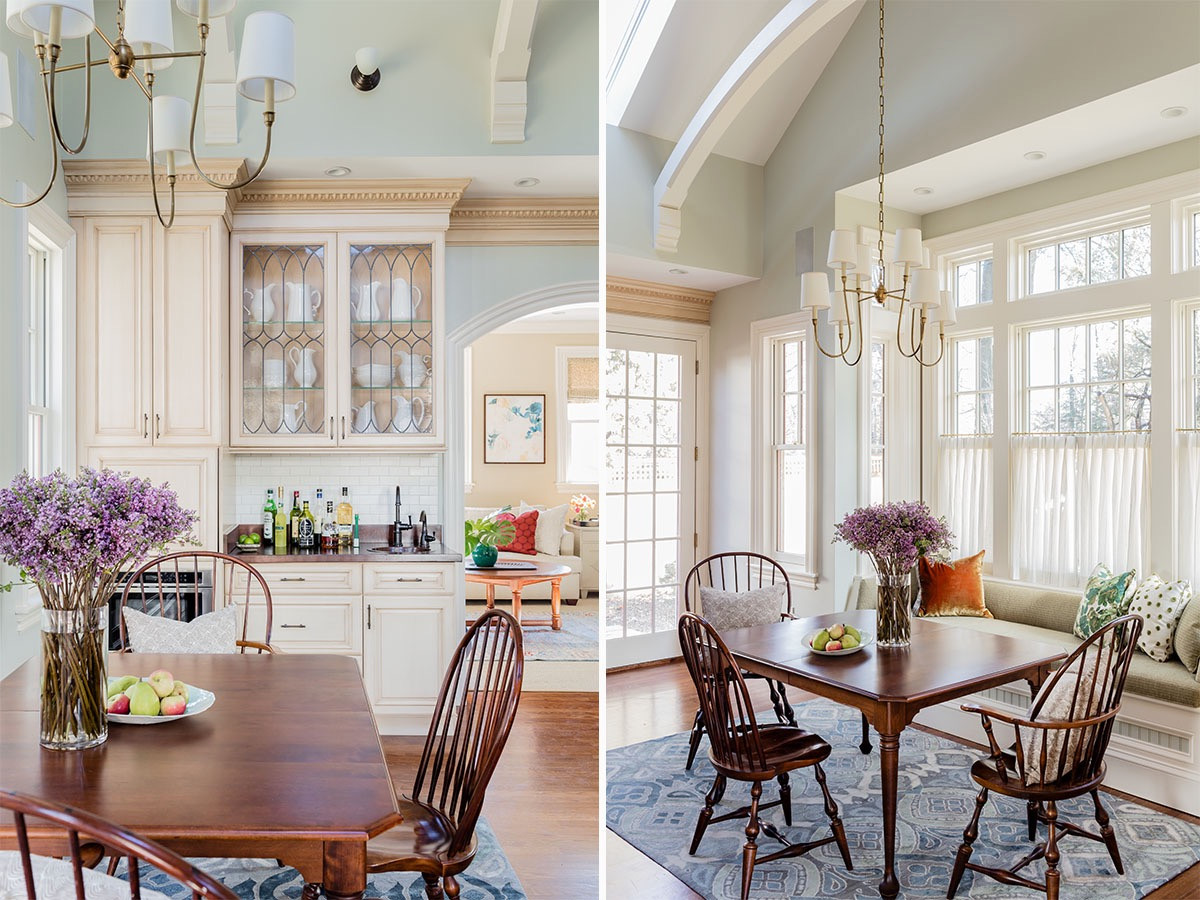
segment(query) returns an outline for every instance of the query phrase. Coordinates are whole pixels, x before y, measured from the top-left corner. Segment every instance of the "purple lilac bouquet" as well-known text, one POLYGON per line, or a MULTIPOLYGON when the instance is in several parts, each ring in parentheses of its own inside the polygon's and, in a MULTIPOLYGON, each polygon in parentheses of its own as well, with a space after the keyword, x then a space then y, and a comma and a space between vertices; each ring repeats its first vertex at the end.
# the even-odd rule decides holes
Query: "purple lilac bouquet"
POLYGON ((953 537, 944 518, 934 517, 926 505, 919 501, 888 503, 859 508, 846 515, 834 530, 834 542, 843 542, 858 551, 868 555, 879 575, 906 577, 920 557, 951 549, 953 537))

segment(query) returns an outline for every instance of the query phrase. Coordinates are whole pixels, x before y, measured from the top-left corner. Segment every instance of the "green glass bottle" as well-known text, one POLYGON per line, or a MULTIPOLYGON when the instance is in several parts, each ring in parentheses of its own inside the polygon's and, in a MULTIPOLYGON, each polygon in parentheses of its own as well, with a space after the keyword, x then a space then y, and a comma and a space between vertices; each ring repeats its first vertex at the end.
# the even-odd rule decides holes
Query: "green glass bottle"
POLYGON ((297 546, 299 534, 298 524, 301 516, 300 497, 300 491, 293 491, 293 506, 290 513, 289 520, 289 546, 297 546))
POLYGON ((283 503, 283 486, 279 486, 277 494, 278 500, 274 517, 274 553, 284 555, 288 552, 288 515, 283 503))
POLYGON ((266 502, 263 508, 262 515, 263 530, 262 541, 264 545, 272 545, 274 538, 274 524, 277 507, 275 500, 274 488, 268 488, 266 492, 267 496, 266 502))

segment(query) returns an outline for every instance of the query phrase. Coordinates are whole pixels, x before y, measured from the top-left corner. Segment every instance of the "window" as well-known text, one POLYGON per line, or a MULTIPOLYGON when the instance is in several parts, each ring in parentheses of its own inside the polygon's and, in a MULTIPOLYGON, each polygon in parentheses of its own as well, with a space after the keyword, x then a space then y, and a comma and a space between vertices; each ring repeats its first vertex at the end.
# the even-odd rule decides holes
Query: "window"
POLYGON ((959 308, 992 302, 992 260, 991 257, 953 264, 953 284, 955 303, 959 308))
POLYGON ((947 433, 961 435, 990 435, 993 431, 993 385, 992 336, 974 338, 962 338, 949 341, 947 355, 950 389, 945 420, 947 433))
POLYGON ((25 467, 32 476, 37 477, 46 474, 50 467, 52 417, 51 412, 49 331, 50 327, 50 270, 49 253, 39 242, 30 240, 27 256, 29 289, 27 311, 27 328, 28 392, 26 408, 27 432, 25 467))
POLYGON ((1185 316, 1185 327, 1186 341, 1190 346, 1189 356, 1191 360, 1190 375, 1191 389, 1185 396, 1190 397, 1190 427, 1200 429, 1200 303, 1189 309, 1185 316))
POLYGON ((596 347, 557 347, 558 482, 560 490, 568 490, 573 487, 589 487, 595 489, 599 482, 600 450, 601 445, 598 351, 596 347))
POLYGON ((1184 339, 1184 381, 1183 426, 1177 431, 1177 482, 1179 486, 1176 499, 1177 553, 1176 577, 1191 579, 1193 585, 1200 584, 1200 302, 1183 307, 1181 320, 1184 339))
POLYGON ((1150 428, 1151 404, 1151 343, 1149 315, 1121 319, 1039 328, 1026 332, 1025 408, 1027 432, 1101 432, 1146 431, 1150 428))
POLYGON ((1192 257, 1192 267, 1200 267, 1200 211, 1192 213, 1191 217, 1192 257))
POLYGON ((800 335, 772 340, 773 467, 773 483, 770 489, 774 510, 774 549, 777 556, 794 561, 804 568, 808 568, 808 489, 807 376, 804 344, 800 335))
POLYGON ((966 336, 948 339, 942 376, 946 386, 942 418, 944 433, 937 438, 936 498, 935 507, 938 514, 945 516, 956 539, 960 555, 971 555, 981 549, 986 550, 985 564, 991 565, 993 527, 992 433, 994 428, 993 337, 989 334, 972 337, 966 336))
POLYGON ((1150 275, 1151 265, 1150 240, 1151 232, 1149 221, 1111 229, 1100 233, 1074 236, 1070 239, 1028 248, 1026 252, 1026 277, 1027 293, 1031 295, 1069 289, 1150 275))
POLYGON ((881 341, 872 340, 870 346, 870 376, 868 422, 870 445, 868 465, 869 489, 869 499, 872 504, 883 503, 886 495, 885 460, 887 434, 885 417, 886 403, 885 383, 887 344, 881 341))

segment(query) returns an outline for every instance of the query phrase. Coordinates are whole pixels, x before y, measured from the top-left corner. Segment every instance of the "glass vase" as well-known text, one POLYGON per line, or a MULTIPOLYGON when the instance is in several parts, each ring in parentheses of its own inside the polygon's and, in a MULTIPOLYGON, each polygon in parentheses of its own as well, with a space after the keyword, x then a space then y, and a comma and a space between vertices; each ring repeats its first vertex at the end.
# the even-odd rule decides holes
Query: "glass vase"
POLYGON ((880 574, 878 580, 878 594, 876 614, 876 644, 881 647, 901 647, 908 646, 910 642, 911 625, 910 618, 912 606, 912 583, 909 574, 899 576, 880 574))
POLYGON ((107 740, 108 730, 106 709, 107 677, 108 613, 107 605, 81 609, 42 609, 42 656, 40 742, 44 748, 57 750, 78 750, 96 746, 107 740))

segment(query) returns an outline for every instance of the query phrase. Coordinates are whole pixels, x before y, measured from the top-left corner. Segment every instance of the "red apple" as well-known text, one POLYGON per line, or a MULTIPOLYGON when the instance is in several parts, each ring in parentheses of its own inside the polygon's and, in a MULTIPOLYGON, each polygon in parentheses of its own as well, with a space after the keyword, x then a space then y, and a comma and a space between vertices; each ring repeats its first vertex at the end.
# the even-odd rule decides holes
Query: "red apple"
POLYGON ((163 716, 175 716, 180 715, 186 711, 187 702, 184 697, 177 695, 169 695, 161 701, 160 711, 163 716))
POLYGON ((106 708, 109 713, 122 715, 129 714, 130 706, 130 699, 125 693, 119 693, 110 698, 106 708))
POLYGON ((165 698, 173 693, 175 681, 171 673, 164 669, 159 669, 150 674, 146 680, 153 689, 159 698, 165 698))
POLYGON ((826 644, 825 649, 826 652, 830 652, 842 649, 842 645, 841 641, 837 640, 831 640, 826 644))

